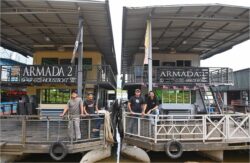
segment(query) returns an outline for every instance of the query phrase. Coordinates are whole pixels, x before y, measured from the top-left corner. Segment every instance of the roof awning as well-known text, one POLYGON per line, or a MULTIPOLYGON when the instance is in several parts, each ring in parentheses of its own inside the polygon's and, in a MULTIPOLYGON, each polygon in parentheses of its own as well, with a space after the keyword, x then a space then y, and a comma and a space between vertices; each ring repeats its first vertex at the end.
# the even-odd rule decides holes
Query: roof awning
POLYGON ((27 0, 1 0, 1 46, 8 49, 15 51, 27 56, 27 55, 32 56, 35 51, 42 50, 55 50, 60 49, 69 50, 73 50, 78 30, 78 20, 79 16, 82 16, 84 20, 84 50, 91 50, 100 51, 103 55, 107 64, 111 65, 114 72, 117 73, 117 69, 115 53, 114 49, 113 38, 109 6, 105 1, 73 0, 69 1, 65 0, 39 0, 35 1, 27 0))
POLYGON ((151 14, 152 30, 152 46, 153 52, 159 52, 166 53, 173 50, 179 53, 193 53, 200 54, 201 59, 205 59, 214 55, 230 49, 235 45, 249 39, 249 8, 234 6, 229 6, 217 4, 211 5, 193 5, 163 6, 136 8, 124 8, 123 15, 123 27, 122 50, 122 72, 124 72, 131 64, 134 54, 138 52, 144 52, 144 40, 146 28, 146 21, 151 14))

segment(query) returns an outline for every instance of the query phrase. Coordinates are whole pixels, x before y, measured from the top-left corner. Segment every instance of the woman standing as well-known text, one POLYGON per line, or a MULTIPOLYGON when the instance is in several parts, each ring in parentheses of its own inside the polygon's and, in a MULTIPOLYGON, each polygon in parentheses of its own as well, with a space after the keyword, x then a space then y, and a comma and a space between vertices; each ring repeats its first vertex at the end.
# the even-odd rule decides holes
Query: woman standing
MULTIPOLYGON (((148 96, 146 102, 146 107, 145 111, 146 115, 152 114, 155 115, 159 115, 159 111, 158 106, 159 106, 159 102, 153 91, 150 91, 148 94, 148 96)), ((154 116, 150 116, 150 118, 153 125, 154 122, 152 117, 154 116)))

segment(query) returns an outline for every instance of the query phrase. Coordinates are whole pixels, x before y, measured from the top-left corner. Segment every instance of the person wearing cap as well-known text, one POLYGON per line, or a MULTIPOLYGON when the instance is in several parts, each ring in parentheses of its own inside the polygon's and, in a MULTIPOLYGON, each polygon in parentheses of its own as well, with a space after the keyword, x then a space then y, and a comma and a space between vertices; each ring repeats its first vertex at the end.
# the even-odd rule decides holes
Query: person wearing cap
POLYGON ((71 138, 74 138, 74 132, 75 134, 75 139, 81 139, 80 124, 80 116, 82 116, 84 115, 83 102, 81 98, 78 95, 76 91, 72 91, 71 94, 71 98, 68 102, 62 114, 59 115, 62 116, 63 116, 68 112, 71 120, 72 117, 72 121, 69 121, 69 130, 71 138), (74 130, 75 128, 75 132, 74 130))
MULTIPOLYGON (((143 97, 141 95, 141 91, 140 89, 136 89, 135 91, 135 95, 131 97, 128 103, 128 108, 129 112, 133 115, 136 113, 141 113, 142 115, 142 117, 145 113, 145 101, 143 97)), ((133 118, 136 117, 138 117, 138 115, 135 115, 130 122, 129 126, 129 130, 131 133, 135 133, 137 130, 137 125, 138 121, 137 118, 133 118)))

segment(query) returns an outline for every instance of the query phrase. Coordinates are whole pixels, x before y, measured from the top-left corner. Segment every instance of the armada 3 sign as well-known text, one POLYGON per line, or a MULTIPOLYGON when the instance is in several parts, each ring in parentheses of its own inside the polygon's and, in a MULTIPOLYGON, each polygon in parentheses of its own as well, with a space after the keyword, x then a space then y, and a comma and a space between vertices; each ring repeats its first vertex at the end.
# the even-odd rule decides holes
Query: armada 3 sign
POLYGON ((42 65, 32 65, 30 66, 26 66, 20 67, 20 76, 21 82, 38 83, 76 83, 77 80, 76 75, 76 67, 71 65, 65 66, 56 65, 52 66, 42 65))
POLYGON ((186 68, 179 68, 163 67, 159 67, 157 70, 157 78, 159 83, 168 83, 172 84, 177 83, 184 83, 182 84, 189 83, 209 83, 209 68, 192 67, 190 68, 184 67, 186 68))

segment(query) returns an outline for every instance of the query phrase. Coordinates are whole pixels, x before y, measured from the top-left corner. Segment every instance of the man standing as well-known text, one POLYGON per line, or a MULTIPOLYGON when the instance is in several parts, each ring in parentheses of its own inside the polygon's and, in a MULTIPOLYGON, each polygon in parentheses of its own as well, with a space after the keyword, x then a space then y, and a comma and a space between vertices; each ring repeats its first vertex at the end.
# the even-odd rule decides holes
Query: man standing
POLYGON ((101 124, 101 118, 100 120, 98 116, 94 116, 93 114, 98 114, 98 107, 95 100, 94 101, 94 97, 92 93, 88 93, 87 98, 84 102, 83 109, 86 115, 92 114, 91 115, 93 116, 90 118, 94 118, 95 120, 95 128, 92 129, 92 132, 96 134, 93 135, 98 136, 99 134, 99 132, 101 124))
POLYGON ((71 138, 74 138, 74 132, 75 134, 75 138, 77 139, 81 139, 80 124, 80 114, 82 117, 84 112, 83 107, 83 102, 81 98, 79 97, 78 96, 76 91, 72 91, 71 94, 71 98, 68 102, 66 108, 65 106, 63 113, 59 115, 62 116, 64 116, 68 111, 71 120, 69 122, 69 130, 71 138))
MULTIPOLYGON (((144 98, 141 96, 141 92, 140 89, 136 89, 135 91, 135 95, 131 97, 128 103, 128 108, 129 112, 133 115, 135 113, 141 113, 142 115, 142 117, 145 113, 145 102, 144 98)), ((138 115, 134 115, 136 116, 130 117, 132 118, 129 122, 129 132, 131 132, 133 134, 137 134, 138 120, 138 115)))

